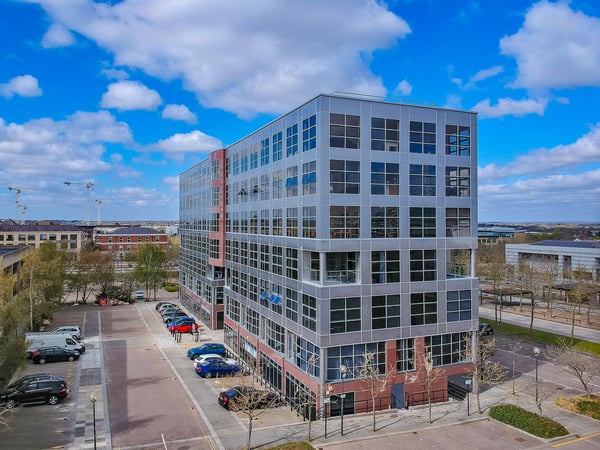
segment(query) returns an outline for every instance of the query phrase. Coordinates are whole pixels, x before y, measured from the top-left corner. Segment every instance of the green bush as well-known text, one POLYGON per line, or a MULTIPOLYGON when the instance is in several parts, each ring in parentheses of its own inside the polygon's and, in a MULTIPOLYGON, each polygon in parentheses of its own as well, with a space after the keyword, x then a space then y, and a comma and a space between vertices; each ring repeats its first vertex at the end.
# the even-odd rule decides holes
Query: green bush
POLYGON ((584 414, 600 421, 600 403, 596 401, 582 400, 577 402, 577 406, 581 414, 584 414))
POLYGON ((505 404, 492 407, 489 412, 490 417, 539 437, 547 439, 567 435, 568 431, 559 423, 514 405, 505 404))
POLYGON ((164 289, 168 292, 177 292, 178 290, 179 289, 177 284, 175 283, 165 283, 163 286, 164 289))

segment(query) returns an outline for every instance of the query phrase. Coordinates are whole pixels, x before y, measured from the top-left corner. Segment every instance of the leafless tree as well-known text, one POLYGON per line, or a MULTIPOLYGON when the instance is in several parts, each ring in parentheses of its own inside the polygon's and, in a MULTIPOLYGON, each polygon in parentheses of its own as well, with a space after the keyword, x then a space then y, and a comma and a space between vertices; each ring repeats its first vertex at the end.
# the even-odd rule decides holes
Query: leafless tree
POLYGON ((518 284, 523 292, 527 292, 530 297, 531 307, 530 322, 529 329, 532 333, 535 310, 538 302, 545 299, 547 287, 551 285, 554 281, 556 276, 557 270, 556 264, 548 264, 532 262, 528 262, 520 264, 518 272, 518 284))
POLYGON ((511 350, 511 367, 512 381, 511 379, 512 387, 512 395, 516 395, 516 387, 515 385, 517 377, 518 371, 518 356, 520 352, 523 348, 523 343, 515 339, 511 342, 510 346, 511 350))
POLYGON ((504 381, 506 375, 506 371, 500 363, 490 361, 496 347, 495 339, 490 336, 482 336, 479 332, 474 334, 465 336, 466 345, 465 348, 465 357, 472 360, 472 374, 474 385, 474 392, 477 402, 477 407, 480 414, 483 412, 481 407, 480 394, 483 387, 500 384, 504 381))
POLYGON ((372 404, 372 431, 377 431, 376 424, 376 401, 378 397, 386 391, 389 385, 393 382, 393 378, 395 374, 392 365, 385 373, 381 373, 380 368, 376 360, 375 355, 371 352, 367 352, 362 363, 358 368, 358 379, 366 388, 370 395, 372 404))
POLYGON ((534 396, 537 409, 538 409, 539 414, 543 416, 543 409, 542 407, 545 401, 555 394, 559 389, 555 384, 548 382, 540 381, 536 383, 531 383, 526 386, 526 391, 533 396, 534 396))
POLYGON ((566 339, 560 339, 557 344, 548 348, 548 355, 554 360, 560 362, 559 366, 562 370, 576 378, 581 384, 588 398, 592 396, 592 379, 600 374, 600 358, 588 355, 578 350, 566 339))
POLYGON ((420 364, 415 365, 416 370, 407 376, 407 383, 418 383, 422 385, 427 395, 428 405, 428 417, 429 423, 432 423, 432 411, 431 394, 432 388, 438 380, 440 380, 443 376, 443 369, 434 366, 433 357, 431 352, 427 351, 421 358, 420 364))

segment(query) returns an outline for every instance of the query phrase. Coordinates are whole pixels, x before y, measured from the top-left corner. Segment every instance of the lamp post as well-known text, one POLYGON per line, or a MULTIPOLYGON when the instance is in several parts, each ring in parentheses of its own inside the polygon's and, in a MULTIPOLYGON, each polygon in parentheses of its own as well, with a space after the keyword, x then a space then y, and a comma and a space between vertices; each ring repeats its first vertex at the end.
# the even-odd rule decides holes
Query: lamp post
POLYGON ((97 448, 96 427, 96 405, 97 399, 96 394, 97 393, 93 392, 89 394, 89 399, 92 404, 93 418, 93 432, 94 450, 98 449, 97 448))
POLYGON ((344 411, 345 392, 344 389, 344 380, 346 376, 348 370, 347 366, 346 366, 342 364, 340 367, 341 381, 342 379, 341 386, 341 393, 340 397, 341 401, 341 406, 340 415, 341 419, 340 424, 341 434, 343 437, 344 431, 343 427, 344 411))
POLYGON ((533 351, 535 358, 535 397, 536 405, 539 405, 538 400, 539 400, 538 387, 538 357, 540 353, 540 349, 539 347, 535 347, 534 346, 533 351))

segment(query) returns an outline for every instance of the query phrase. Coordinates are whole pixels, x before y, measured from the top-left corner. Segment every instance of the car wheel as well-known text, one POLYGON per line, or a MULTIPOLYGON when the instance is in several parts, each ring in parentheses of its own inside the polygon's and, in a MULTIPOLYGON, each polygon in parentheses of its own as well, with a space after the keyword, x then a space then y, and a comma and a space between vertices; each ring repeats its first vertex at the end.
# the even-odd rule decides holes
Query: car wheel
POLYGON ((208 378, 212 378, 212 371, 211 373, 210 371, 206 373, 205 377, 208 378))
POLYGON ((13 399, 9 399, 7 402, 7 408, 11 409, 15 407, 16 405, 16 401, 13 399))
POLYGON ((54 395, 51 395, 48 399, 48 403, 51 405, 56 405, 59 401, 59 400, 58 396, 54 395))
POLYGON ((45 364, 46 360, 43 358, 42 357, 39 361, 39 364, 45 364))
POLYGON ((69 362, 75 361, 73 360, 75 359, 74 356, 69 356, 68 359, 69 362))

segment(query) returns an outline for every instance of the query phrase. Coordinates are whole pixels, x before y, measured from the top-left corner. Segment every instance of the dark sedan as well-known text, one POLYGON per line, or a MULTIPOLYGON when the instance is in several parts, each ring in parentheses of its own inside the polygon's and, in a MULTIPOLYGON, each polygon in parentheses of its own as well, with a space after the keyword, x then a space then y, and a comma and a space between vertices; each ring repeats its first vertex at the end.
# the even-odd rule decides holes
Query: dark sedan
POLYGON ((226 356, 226 350, 224 345, 219 343, 207 343, 198 347, 190 348, 187 353, 188 358, 194 360, 197 356, 205 354, 217 354, 222 356, 226 356))
POLYGON ((218 397, 218 403, 226 409, 239 410, 255 409, 279 406, 281 402, 280 397, 277 393, 266 390, 262 390, 249 386, 238 386, 221 392, 218 397))
POLYGON ((224 361, 214 360, 210 360, 198 364, 195 369, 196 373, 200 376, 206 378, 212 378, 216 376, 226 376, 230 375, 232 376, 240 370, 239 366, 235 364, 230 364, 224 361))
POLYGON ((49 347, 42 347, 34 351, 32 355, 32 359, 34 363, 45 364, 46 362, 73 361, 79 359, 80 353, 77 351, 56 346, 51 346, 49 347))

